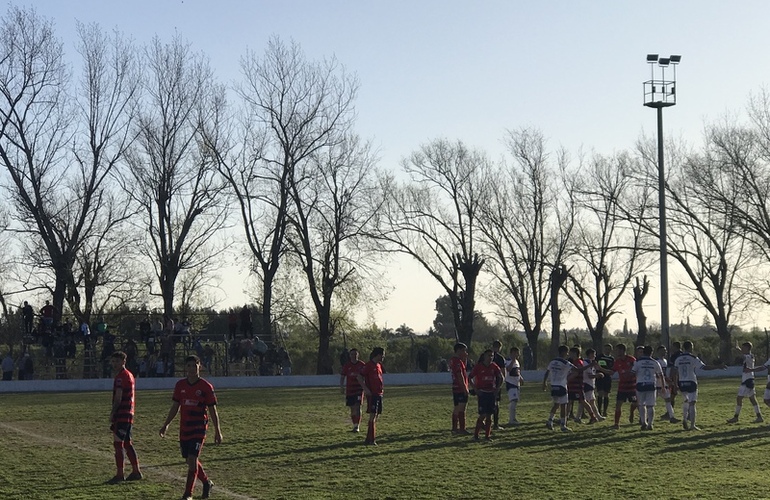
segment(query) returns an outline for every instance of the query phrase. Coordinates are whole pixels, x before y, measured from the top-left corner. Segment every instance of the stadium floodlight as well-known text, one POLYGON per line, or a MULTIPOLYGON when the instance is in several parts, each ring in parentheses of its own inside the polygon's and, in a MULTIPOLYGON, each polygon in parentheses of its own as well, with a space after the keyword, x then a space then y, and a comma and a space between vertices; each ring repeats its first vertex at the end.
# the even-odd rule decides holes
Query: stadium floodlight
POLYGON ((647 54, 647 61, 650 65, 651 75, 650 80, 643 83, 644 91, 644 105, 656 109, 657 115, 658 180, 659 202, 660 284, 661 292, 661 343, 670 349, 668 280, 666 218, 666 212, 663 133, 663 108, 676 105, 676 66, 681 62, 681 55, 674 55, 659 58, 657 54, 647 54), (674 74, 673 79, 666 80, 665 70, 670 64, 674 74), (655 72, 660 72, 660 79, 656 78, 655 72), (656 70, 656 61, 658 65, 656 70))

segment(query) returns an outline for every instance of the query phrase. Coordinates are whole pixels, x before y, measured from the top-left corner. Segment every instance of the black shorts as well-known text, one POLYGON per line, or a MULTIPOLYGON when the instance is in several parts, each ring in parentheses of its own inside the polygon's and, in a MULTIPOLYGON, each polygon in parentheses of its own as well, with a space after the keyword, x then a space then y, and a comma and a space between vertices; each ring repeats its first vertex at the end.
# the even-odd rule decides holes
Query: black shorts
POLYGON ((584 397, 582 391, 577 392, 573 391, 569 391, 568 393, 568 397, 570 401, 579 401, 583 399, 584 397))
POLYGON ((678 386, 679 390, 684 393, 692 393, 696 392, 698 387, 697 382, 687 381, 679 381, 678 386))
POLYGON ((463 403, 467 403, 469 398, 467 393, 453 393, 453 398, 454 406, 456 406, 463 403))
POLYGON ((604 392, 608 394, 611 392, 612 386, 612 378, 608 376, 603 376, 605 377, 595 379, 595 388, 597 392, 604 392))
POLYGON ((117 441, 126 443, 131 442, 132 436, 132 424, 130 423, 120 422, 122 423, 114 423, 111 428, 117 438, 116 443, 117 441))
POLYGON ((346 396, 346 406, 350 407, 354 406, 358 406, 361 404, 362 398, 362 393, 360 394, 354 395, 350 395, 346 396))
POLYGON ((204 439, 195 439, 193 440, 188 440, 180 441, 180 448, 182 457, 186 459, 191 456, 195 457, 199 457, 204 443, 204 439))
POLYGON ((367 403, 367 413, 381 414, 383 408, 382 399, 382 395, 371 395, 366 397, 367 403))
POLYGON ((478 398, 478 413, 481 415, 490 415, 495 412, 496 404, 496 392, 481 392, 480 390, 477 394, 478 398))
POLYGON ((636 392, 620 392, 620 390, 617 394, 616 399, 617 402, 626 402, 635 403, 637 400, 636 396, 636 392))

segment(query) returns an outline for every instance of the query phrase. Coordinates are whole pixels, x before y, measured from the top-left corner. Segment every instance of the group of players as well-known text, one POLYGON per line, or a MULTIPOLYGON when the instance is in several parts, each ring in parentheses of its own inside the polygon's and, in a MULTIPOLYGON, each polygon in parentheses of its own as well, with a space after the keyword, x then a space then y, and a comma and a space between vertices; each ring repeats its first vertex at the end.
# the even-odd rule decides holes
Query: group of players
MULTIPOLYGON (((548 429, 554 429, 557 412, 559 426, 564 433, 572 431, 567 424, 570 419, 580 424, 587 415, 589 424, 606 420, 608 411, 613 378, 617 379, 613 429, 619 428, 623 404, 629 403, 629 423, 638 422, 642 431, 653 431, 656 399, 663 399, 667 411, 660 419, 673 423, 681 423, 685 430, 697 430, 698 370, 726 369, 726 365, 708 365, 693 354, 693 342, 672 343, 673 352, 669 357, 665 347, 638 346, 632 356, 624 344, 605 344, 599 357, 594 349, 588 349, 582 357, 580 346, 560 346, 557 357, 549 363, 543 379, 543 391, 550 389, 552 404, 546 424, 548 429), (682 397, 682 420, 676 418, 674 407, 677 394, 682 397)), ((495 341, 490 349, 484 351, 475 365, 468 371, 468 347, 461 342, 454 345, 454 355, 449 359, 453 397, 452 430, 454 434, 473 435, 473 440, 480 440, 482 431, 487 440, 491 440, 491 430, 499 428, 499 412, 503 383, 508 396, 508 426, 518 426, 517 409, 520 386, 523 382, 519 360, 519 348, 511 347, 508 359, 500 354, 501 342, 495 341), (466 427, 466 407, 470 397, 476 395, 478 406, 478 417, 472 434, 466 427)), ((350 352, 350 361, 342 368, 340 384, 351 412, 354 432, 358 432, 361 415, 362 394, 367 394, 367 411, 370 417, 366 444, 374 444, 374 422, 382 409, 381 355, 372 357, 369 365, 358 360, 358 351, 353 348, 350 352)), ((763 366, 756 366, 751 343, 746 341, 742 346, 743 367, 734 416, 726 421, 733 424, 738 421, 744 398, 749 398, 756 415, 754 422, 764 422, 755 393, 754 372, 768 370, 768 385, 764 394, 765 403, 770 407, 770 359, 763 366)))

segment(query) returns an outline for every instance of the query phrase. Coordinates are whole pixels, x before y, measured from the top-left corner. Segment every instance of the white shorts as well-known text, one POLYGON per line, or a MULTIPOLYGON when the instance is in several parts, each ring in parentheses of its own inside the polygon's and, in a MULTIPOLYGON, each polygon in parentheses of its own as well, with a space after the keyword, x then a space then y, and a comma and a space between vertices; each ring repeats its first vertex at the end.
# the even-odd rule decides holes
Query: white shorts
POLYGON ((584 392, 584 398, 585 402, 591 402, 596 400, 595 392, 597 391, 593 390, 592 391, 584 392))
POLYGON ((519 399, 519 388, 517 387, 513 387, 507 390, 507 391, 509 402, 512 401, 518 401, 519 399))
POLYGON ((697 402, 698 392, 697 391, 693 392, 680 392, 683 397, 684 402, 690 403, 694 403, 697 402))
POLYGON ((756 394, 755 387, 749 388, 745 385, 741 384, 739 387, 737 395, 740 397, 754 397, 756 394))
POLYGON ((667 387, 663 387, 665 388, 661 388, 657 389, 657 393, 658 397, 665 400, 666 399, 670 399, 671 395, 671 390, 667 387))
POLYGON ((770 401, 770 388, 766 388, 764 392, 764 400, 766 401, 770 401))
POLYGON ((651 391, 637 391, 637 406, 655 406, 656 392, 657 391, 653 390, 651 391))

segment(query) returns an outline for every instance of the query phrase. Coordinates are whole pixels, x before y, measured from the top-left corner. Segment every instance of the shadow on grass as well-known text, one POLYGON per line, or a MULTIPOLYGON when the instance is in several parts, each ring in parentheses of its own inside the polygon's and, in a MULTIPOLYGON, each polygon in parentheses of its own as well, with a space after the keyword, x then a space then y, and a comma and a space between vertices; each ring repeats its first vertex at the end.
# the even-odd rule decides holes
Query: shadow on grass
MULTIPOLYGON (((767 445, 767 439, 761 438, 770 438, 770 429, 766 426, 752 428, 738 427, 734 427, 729 430, 715 432, 708 429, 708 428, 701 431, 683 431, 675 436, 668 437, 668 446, 661 447, 659 453, 670 453, 679 452, 685 450, 700 450, 713 447, 740 443, 744 443, 748 440, 756 439, 751 445, 755 446, 760 444, 764 446, 767 445)), ((741 446, 747 446, 745 443, 741 446)))

